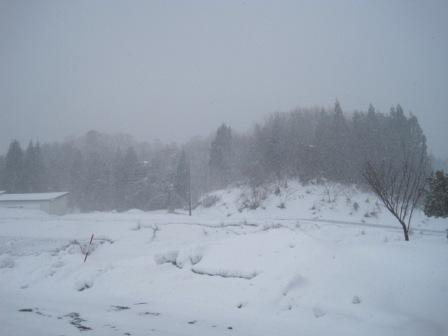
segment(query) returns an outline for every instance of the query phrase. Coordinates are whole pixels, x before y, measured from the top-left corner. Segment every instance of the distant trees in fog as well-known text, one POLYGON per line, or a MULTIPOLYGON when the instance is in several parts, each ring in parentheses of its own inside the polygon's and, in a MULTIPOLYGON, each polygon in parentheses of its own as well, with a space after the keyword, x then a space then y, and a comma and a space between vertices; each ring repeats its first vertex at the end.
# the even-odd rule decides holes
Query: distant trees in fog
POLYGON ((270 180, 294 177, 298 177, 303 181, 324 178, 328 180, 349 183, 364 183, 362 169, 367 161, 374 162, 392 161, 401 155, 404 143, 410 150, 419 151, 422 146, 427 159, 426 140, 415 116, 406 117, 400 105, 392 108, 389 114, 378 113, 371 105, 367 113, 361 112, 355 112, 348 117, 343 112, 338 101, 332 110, 316 109, 299 110, 289 113, 276 113, 269 118, 261 125, 257 125, 252 134, 247 150, 245 168, 243 172, 246 177, 255 184, 270 180))
POLYGON ((74 205, 85 211, 115 209, 119 211, 132 208, 153 209, 186 205, 186 168, 190 169, 188 177, 191 181, 191 195, 194 200, 206 192, 232 183, 247 182, 255 186, 271 181, 299 178, 304 182, 317 179, 361 184, 365 183, 362 173, 366 162, 380 163, 393 161, 402 154, 403 144, 414 150, 425 147, 423 154, 427 159, 426 140, 415 116, 406 116, 400 106, 393 107, 388 114, 378 113, 371 105, 367 112, 344 113, 340 104, 336 102, 333 108, 298 109, 287 113, 274 113, 248 133, 240 134, 223 124, 209 137, 192 139, 183 145, 154 143, 137 143, 128 135, 108 135, 90 131, 85 136, 60 143, 34 145, 23 153, 18 142, 13 142, 7 154, 0 158, 0 188, 12 192, 66 190, 71 192, 74 205))
POLYGON ((0 181, 2 189, 6 189, 7 191, 16 193, 33 192, 39 192, 45 190, 45 179, 44 164, 42 160, 40 146, 38 143, 34 145, 31 141, 26 150, 23 151, 18 141, 13 141, 10 145, 7 154, 0 162, 2 162, 1 169, 0 181))

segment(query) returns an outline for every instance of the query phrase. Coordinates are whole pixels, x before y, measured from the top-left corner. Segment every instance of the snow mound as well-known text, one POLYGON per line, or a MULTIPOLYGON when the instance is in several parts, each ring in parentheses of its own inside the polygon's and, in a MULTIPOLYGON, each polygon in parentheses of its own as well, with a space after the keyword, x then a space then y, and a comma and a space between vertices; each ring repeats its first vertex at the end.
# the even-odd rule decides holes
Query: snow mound
POLYGON ((143 210, 137 209, 131 209, 125 212, 128 214, 143 214, 144 212, 143 210))
POLYGON ((284 288, 283 287, 282 294, 285 296, 289 294, 289 292, 290 292, 298 288, 300 288, 306 285, 306 280, 303 276, 299 275, 296 275, 290 279, 284 288))
POLYGON ((205 267, 198 266, 194 266, 193 268, 192 266, 192 272, 201 275, 216 276, 224 278, 231 278, 244 279, 249 280, 254 278, 258 275, 258 271, 252 271, 232 270, 228 270, 205 267))
POLYGON ((168 263, 172 264, 182 269, 186 265, 190 264, 191 265, 195 265, 199 263, 202 259, 204 255, 204 247, 192 247, 181 250, 171 250, 165 251, 161 253, 156 253, 154 256, 154 260, 157 265, 160 265, 168 263))
POLYGON ((170 263, 174 265, 177 265, 177 260, 179 253, 179 251, 177 250, 171 250, 162 253, 158 253, 154 255, 154 261, 159 265, 167 263, 170 263))

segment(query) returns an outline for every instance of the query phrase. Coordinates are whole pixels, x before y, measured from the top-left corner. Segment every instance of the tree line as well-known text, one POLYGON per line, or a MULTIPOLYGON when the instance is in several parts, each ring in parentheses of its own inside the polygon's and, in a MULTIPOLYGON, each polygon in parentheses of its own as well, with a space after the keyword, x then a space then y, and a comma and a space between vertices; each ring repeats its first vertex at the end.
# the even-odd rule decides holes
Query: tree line
POLYGON ((247 183, 255 187, 267 182, 298 178, 304 182, 323 179, 344 183, 366 184, 363 169, 367 162, 377 165, 398 162, 399 158, 410 153, 418 153, 429 160, 425 136, 415 116, 405 114, 400 105, 391 108, 389 113, 379 113, 371 104, 365 112, 344 113, 338 101, 332 108, 319 108, 297 109, 290 112, 274 113, 245 133, 236 132, 223 123, 215 132, 206 138, 194 137, 182 145, 172 144, 138 142, 128 135, 110 135, 92 131, 81 137, 69 139, 63 142, 43 144, 30 142, 24 151, 16 140, 12 142, 6 155, 0 156, 0 189, 13 193, 55 191, 69 191, 74 206, 82 211, 113 210, 122 211, 133 208, 147 210, 185 206, 190 198, 194 201, 206 192, 237 183, 247 183))

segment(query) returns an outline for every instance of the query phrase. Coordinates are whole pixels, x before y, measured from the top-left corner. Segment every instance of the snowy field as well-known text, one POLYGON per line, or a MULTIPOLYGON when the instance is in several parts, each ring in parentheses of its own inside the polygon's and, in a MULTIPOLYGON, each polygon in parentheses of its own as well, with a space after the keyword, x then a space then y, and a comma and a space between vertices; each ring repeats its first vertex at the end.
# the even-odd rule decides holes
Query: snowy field
POLYGON ((376 201, 375 197, 352 188, 312 186, 304 187, 292 184, 274 196, 269 189, 257 208, 251 211, 251 191, 237 188, 218 192, 208 199, 207 207, 198 207, 191 218, 184 213, 144 212, 135 209, 125 213, 99 213, 52 216, 33 210, 0 209, 0 335, 304 335, 448 335, 448 241, 446 237, 447 220, 428 219, 420 212, 415 213, 411 242, 405 242, 399 225, 376 201), (89 257, 84 264, 84 253, 92 232, 95 236, 89 257))

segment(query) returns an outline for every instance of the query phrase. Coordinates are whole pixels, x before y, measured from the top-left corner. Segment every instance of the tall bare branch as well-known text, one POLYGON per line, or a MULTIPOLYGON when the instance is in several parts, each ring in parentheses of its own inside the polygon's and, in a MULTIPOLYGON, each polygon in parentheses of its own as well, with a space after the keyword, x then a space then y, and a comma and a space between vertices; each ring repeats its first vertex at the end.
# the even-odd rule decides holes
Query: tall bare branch
POLYGON ((424 191, 429 164, 425 148, 421 148, 417 153, 409 151, 403 150, 402 156, 393 162, 373 163, 369 161, 365 164, 363 171, 363 175, 366 181, 373 191, 380 199, 389 212, 398 220, 403 229, 405 240, 408 241, 411 221, 414 211, 424 191))

